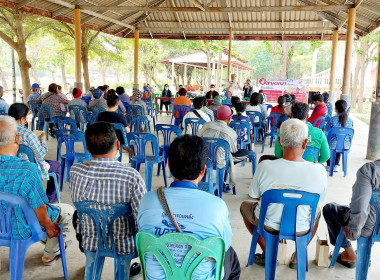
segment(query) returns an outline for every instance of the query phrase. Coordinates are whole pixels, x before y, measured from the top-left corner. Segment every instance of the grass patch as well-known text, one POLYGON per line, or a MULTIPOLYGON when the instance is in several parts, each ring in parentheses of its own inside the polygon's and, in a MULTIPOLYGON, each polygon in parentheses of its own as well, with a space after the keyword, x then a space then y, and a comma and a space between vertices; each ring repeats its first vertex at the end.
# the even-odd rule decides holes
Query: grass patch
POLYGON ((352 108, 350 112, 352 114, 357 118, 359 119, 368 125, 369 125, 370 121, 371 109, 371 102, 367 102, 363 103, 363 112, 361 113, 359 113, 357 109, 352 108))

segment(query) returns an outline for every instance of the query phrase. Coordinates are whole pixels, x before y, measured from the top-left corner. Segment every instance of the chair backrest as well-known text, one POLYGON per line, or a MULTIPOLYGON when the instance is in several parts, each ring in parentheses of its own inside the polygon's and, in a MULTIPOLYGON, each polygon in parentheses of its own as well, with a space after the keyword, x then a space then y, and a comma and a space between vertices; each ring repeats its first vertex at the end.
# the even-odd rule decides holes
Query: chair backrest
POLYGON ((91 96, 82 96, 81 99, 86 102, 87 106, 88 106, 91 101, 91 96))
POLYGON ((82 142, 85 155, 86 159, 89 160, 90 156, 86 148, 86 143, 84 133, 80 131, 76 130, 71 130, 59 129, 55 131, 58 146, 59 146, 63 143, 65 143, 66 151, 66 159, 70 160, 74 160, 75 158, 75 154, 74 143, 77 142, 82 142))
POLYGON ((376 213, 376 221, 372 236, 373 240, 371 241, 376 242, 380 242, 380 200, 380 191, 378 190, 373 190, 372 193, 370 203, 375 209, 376 213))
POLYGON ((325 116, 327 117, 325 117, 323 122, 322 123, 319 128, 324 129, 326 125, 331 118, 331 115, 329 114, 327 115, 325 116))
POLYGON ((306 148, 303 155, 303 159, 311 161, 310 159, 312 159, 314 163, 318 163, 320 151, 318 148, 309 146, 306 146, 306 148))
POLYGON ((70 105, 69 107, 69 111, 71 116, 74 116, 76 122, 79 123, 83 122, 87 123, 88 121, 88 112, 86 107, 78 105, 70 105))
POLYGON ((92 112, 92 113, 97 115, 101 112, 105 112, 107 110, 103 107, 97 106, 95 106, 90 109, 92 112))
POLYGON ((184 128, 186 132, 188 126, 190 125, 192 133, 192 135, 196 135, 200 125, 202 125, 207 122, 206 121, 202 119, 198 118, 187 118, 185 121, 185 123, 184 128))
POLYGON ((5 109, 1 108, 0 111, 0 115, 7 115, 7 113, 5 109))
POLYGON ((277 124, 278 120, 282 115, 283 114, 277 113, 271 113, 268 118, 268 121, 271 126, 270 131, 271 135, 273 135, 277 134, 278 130, 277 124))
POLYGON ((122 124, 118 123, 113 123, 113 125, 116 131, 120 131, 120 133, 121 133, 124 140, 124 145, 127 145, 127 138, 125 128, 122 124))
POLYGON ((131 119, 131 132, 141 132, 142 127, 145 128, 146 128, 146 132, 150 133, 151 132, 150 128, 150 124, 148 119, 146 116, 142 115, 138 116, 133 116, 131 119))
POLYGON ((50 106, 46 104, 42 104, 39 110, 39 121, 50 119, 48 120, 53 121, 53 115, 50 106))
POLYGON ((273 105, 269 104, 263 104, 266 106, 267 112, 268 110, 273 108, 273 105))
POLYGON ((134 157, 139 161, 145 161, 146 153, 146 144, 149 142, 153 143, 152 144, 152 149, 154 154, 155 160, 158 160, 159 156, 158 143, 157 137, 153 134, 149 133, 143 133, 131 132, 126 134, 130 153, 130 158, 132 158, 131 151, 132 151, 131 147, 133 146, 134 148, 134 152, 135 156, 134 157))
POLYGON ((182 121, 185 114, 190 111, 190 108, 188 106, 184 105, 176 105, 175 107, 174 105, 173 112, 174 116, 177 116, 177 112, 178 114, 178 120, 181 121, 182 121))
POLYGON ((143 101, 147 104, 151 104, 151 98, 142 98, 142 102, 143 101))
POLYGON ((27 202, 24 198, 18 195, 0 192, 0 205, 3 205, 0 208, 0 246, 11 246, 11 241, 13 240, 12 233, 12 215, 17 211, 22 211, 23 214, 31 231, 32 235, 29 239, 33 243, 39 241, 48 235, 43 231, 34 211, 27 202))
POLYGON ((248 116, 251 122, 253 128, 255 126, 255 122, 259 122, 257 123, 262 124, 262 116, 261 112, 251 111, 246 111, 247 118, 248 116))
POLYGON ((35 117, 39 115, 40 107, 41 109, 41 104, 37 104, 35 101, 31 101, 30 103, 29 101, 30 108, 32 112, 34 118, 35 117))
MULTIPOLYGON (((113 225, 116 219, 121 217, 125 217, 132 222, 127 224, 134 225, 132 214, 131 206, 125 203, 115 204, 104 204, 92 201, 82 201, 78 202, 73 202, 78 212, 79 220, 83 222, 83 215, 86 215, 92 219, 95 224, 98 239, 97 254, 104 256, 116 257, 117 253, 113 236, 113 225)), ((130 227, 133 231, 134 226, 130 227)))
POLYGON ((130 104, 129 107, 129 114, 133 116, 143 116, 144 114, 144 110, 142 106, 137 104, 130 104))
POLYGON ((258 232, 263 236, 267 233, 264 228, 264 224, 269 204, 283 204, 283 209, 280 227, 279 236, 280 239, 285 239, 296 240, 297 233, 296 229, 297 213, 297 208, 300 206, 310 206, 311 211, 310 224, 310 229, 307 240, 310 237, 314 223, 315 214, 318 202, 319 202, 319 194, 287 189, 272 189, 264 192, 262 196, 259 221, 258 232))
POLYGON ((243 145, 245 144, 249 144, 250 142, 250 125, 248 122, 242 121, 241 122, 231 121, 229 125, 232 129, 233 128, 237 135, 237 143, 239 147, 239 149, 243 149, 243 145))
POLYGON ((65 117, 58 116, 54 117, 53 118, 54 124, 57 129, 64 129, 69 130, 67 129, 76 130, 78 129, 76 123, 76 121, 69 117, 65 117), (70 124, 70 128, 68 127, 70 124))
POLYGON ((330 150, 336 150, 336 152, 342 152, 346 150, 350 149, 352 140, 354 135, 354 131, 352 128, 338 127, 334 127, 329 130, 327 137, 327 140, 329 144, 330 148, 330 150), (349 148, 345 148, 345 145, 346 139, 349 143, 349 148), (332 140, 336 140, 337 141, 332 141, 332 140))
POLYGON ((166 124, 156 124, 156 130, 158 140, 159 138, 159 132, 161 132, 163 136, 163 146, 168 149, 171 143, 171 137, 172 133, 175 133, 177 137, 180 137, 181 135, 181 131, 179 127, 174 125, 166 124))
POLYGON ((228 142, 226 140, 218 138, 203 137, 203 139, 206 143, 208 145, 209 153, 209 157, 212 163, 212 166, 214 170, 215 170, 219 169, 217 166, 217 154, 224 153, 225 159, 225 166, 220 169, 224 169, 228 169, 229 165, 229 161, 230 149, 228 142))
POLYGON ((326 117, 321 116, 317 118, 312 124, 314 127, 317 127, 320 128, 324 126, 321 124, 324 124, 324 118, 326 117), (319 124, 319 125, 316 124, 320 123, 319 124))
POLYGON ((66 116, 66 115, 68 111, 68 104, 59 104, 61 105, 60 108, 60 112, 61 116, 66 116), (62 108, 63 106, 63 110, 62 108))
POLYGON ((19 147, 19 151, 18 149, 17 155, 18 157, 22 154, 26 155, 29 161, 33 163, 37 162, 35 160, 35 159, 33 151, 31 148, 23 144, 20 144, 19 147))
POLYGON ((224 253, 225 247, 224 240, 219 237, 214 237, 201 240, 184 233, 171 233, 165 234, 157 238, 153 235, 145 232, 139 232, 136 236, 136 244, 141 264, 142 264, 142 272, 145 280, 147 271, 145 258, 145 254, 153 254, 161 265, 165 273, 167 280, 191 280, 193 272, 202 261, 206 258, 213 258, 216 262, 216 266, 215 279, 218 280, 222 279, 222 269, 224 261, 224 253), (168 248, 168 244, 176 244, 189 245, 184 247, 190 248, 183 259, 182 264, 177 264, 172 254, 168 248))

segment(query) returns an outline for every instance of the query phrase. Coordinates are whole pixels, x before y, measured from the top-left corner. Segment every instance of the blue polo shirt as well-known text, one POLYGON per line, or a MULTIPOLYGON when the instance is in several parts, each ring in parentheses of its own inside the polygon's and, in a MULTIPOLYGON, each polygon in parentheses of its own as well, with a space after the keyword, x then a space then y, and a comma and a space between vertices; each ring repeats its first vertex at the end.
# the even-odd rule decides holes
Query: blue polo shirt
MULTIPOLYGON (((211 237, 221 237, 225 241, 226 251, 231 247, 232 231, 228 217, 229 213, 225 202, 220 198, 206 192, 197 189, 197 187, 194 183, 186 181, 174 181, 164 192, 169 206, 176 220, 183 232, 202 240, 211 237)), ((167 217, 158 198, 156 191, 151 191, 146 194, 140 202, 139 213, 137 222, 139 231, 146 232, 159 236, 167 233, 176 232, 175 227, 171 224, 171 219, 167 217)), ((148 279, 152 280, 165 279, 165 275, 163 270, 157 260, 150 254, 146 254, 147 273, 148 279)), ((203 261, 194 272, 192 279, 206 280, 210 279, 214 279, 215 269, 215 264, 207 261, 203 261)), ((172 253, 177 264, 182 264, 182 260, 188 250, 172 245, 169 249, 172 253)))

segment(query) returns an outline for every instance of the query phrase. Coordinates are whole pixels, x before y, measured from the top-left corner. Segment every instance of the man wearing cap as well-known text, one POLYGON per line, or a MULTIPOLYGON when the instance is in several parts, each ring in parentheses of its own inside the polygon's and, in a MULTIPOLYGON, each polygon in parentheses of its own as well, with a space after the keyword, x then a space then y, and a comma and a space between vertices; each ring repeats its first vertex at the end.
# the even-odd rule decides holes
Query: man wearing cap
POLYGON ((74 99, 70 100, 68 105, 70 106, 75 105, 87 107, 87 105, 85 101, 81 99, 82 96, 82 92, 80 88, 74 88, 72 94, 74 99))
POLYGON ((222 102, 224 103, 221 104, 226 105, 231 107, 232 106, 231 99, 232 95, 231 91, 227 90, 226 91, 225 95, 226 99, 222 102))
POLYGON ((32 85, 32 92, 29 96, 27 101, 29 106, 30 109, 30 103, 37 100, 41 95, 40 91, 40 87, 39 84, 35 83, 33 84, 32 85))
POLYGON ((9 106, 7 103, 3 98, 3 88, 4 87, 0 86, 0 111, 4 111, 5 114, 8 114, 9 106))
POLYGON ((217 111, 220 107, 221 106, 223 101, 221 97, 222 96, 216 96, 213 100, 213 102, 208 108, 213 111, 215 110, 217 111))
POLYGON ((102 90, 98 88, 96 89, 94 89, 92 93, 94 98, 91 102, 90 100, 89 106, 88 106, 90 110, 94 107, 101 107, 105 109, 107 109, 107 103, 105 99, 103 98, 101 98, 103 94, 102 90))
MULTIPOLYGON (((236 184, 234 164, 241 162, 247 158, 248 158, 248 150, 238 149, 237 146, 237 135, 235 131, 229 126, 233 113, 230 107, 223 105, 218 109, 216 116, 216 120, 213 122, 208 122, 204 124, 202 128, 198 131, 197 135, 201 137, 221 138, 225 140, 229 143, 230 149, 230 167, 229 171, 230 177, 230 185, 234 185, 236 184)), ((224 152, 217 153, 217 162, 218 166, 222 167, 225 165, 225 161, 224 152)), ((228 192, 230 188, 226 188, 224 191, 228 192)))

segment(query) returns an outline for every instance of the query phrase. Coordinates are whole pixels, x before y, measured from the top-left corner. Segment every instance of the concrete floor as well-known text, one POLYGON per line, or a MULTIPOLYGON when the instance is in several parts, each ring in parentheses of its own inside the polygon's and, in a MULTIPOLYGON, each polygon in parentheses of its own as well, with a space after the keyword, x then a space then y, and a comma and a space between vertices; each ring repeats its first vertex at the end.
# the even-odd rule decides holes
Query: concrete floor
MULTIPOLYGON (((232 245, 238 254, 242 270, 240 279, 264 279, 264 268, 255 265, 249 268, 245 268, 247 262, 251 237, 244 225, 239 211, 240 203, 248 198, 248 189, 251 178, 251 166, 248 162, 244 167, 237 167, 238 177, 237 195, 224 194, 223 198, 227 204, 230 212, 230 219, 234 235, 232 245)), ((334 177, 328 177, 329 188, 326 200, 321 202, 321 206, 328 202, 335 202, 348 205, 351 197, 351 188, 355 180, 356 172, 368 160, 365 160, 368 131, 368 126, 359 120, 354 118, 355 135, 352 148, 348 160, 348 173, 345 179, 342 172, 334 173, 334 177)), ((41 259, 44 245, 37 243, 30 248, 27 254, 24 271, 24 279, 62 279, 63 275, 60 261, 51 267, 42 266, 41 259)), ((306 279, 355 279, 355 270, 345 268, 338 263, 334 269, 319 267, 314 263, 316 242, 314 238, 308 248, 309 268, 306 279)), ((70 279, 84 279, 85 255, 79 251, 73 230, 68 236, 75 243, 67 253, 67 260, 70 279)), ((369 271, 368 279, 379 279, 380 273, 380 268, 373 263, 380 257, 379 246, 375 244, 372 253, 372 266, 369 271)), ((0 248, 1 265, 0 274, 0 279, 9 279, 8 260, 8 248, 0 248)), ((290 269, 284 264, 277 267, 276 279, 296 279, 296 271, 290 269)), ((108 258, 105 263, 101 279, 113 279, 113 260, 108 258)), ((56 155, 56 139, 49 139, 49 152, 47 159, 54 159, 56 155)), ((61 196, 63 203, 72 203, 67 182, 61 196)), ((322 218, 317 233, 321 238, 326 237, 327 231, 325 222, 322 218)), ((153 190, 164 184, 162 177, 153 176, 153 190)), ((287 257, 288 263, 294 248, 294 242, 288 242, 287 251, 287 257)), ((258 158, 261 156, 261 142, 255 148, 258 158)), ((166 123, 170 121, 167 116, 159 117, 159 122, 166 123)), ((273 149, 266 146, 264 154, 273 154, 273 149)), ((140 172, 144 177, 144 168, 140 172)), ((125 155, 123 161, 128 160, 125 155)), ((334 248, 330 246, 330 252, 334 248)), ((287 174, 293 177, 294 174, 287 174)))

